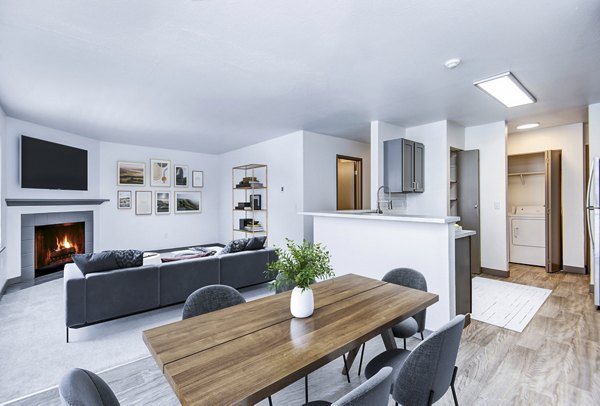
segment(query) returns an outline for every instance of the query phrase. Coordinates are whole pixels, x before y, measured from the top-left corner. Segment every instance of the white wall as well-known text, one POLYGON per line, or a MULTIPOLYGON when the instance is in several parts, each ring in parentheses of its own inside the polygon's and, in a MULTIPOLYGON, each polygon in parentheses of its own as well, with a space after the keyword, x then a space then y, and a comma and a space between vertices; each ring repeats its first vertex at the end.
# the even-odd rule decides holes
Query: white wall
POLYGON ((448 136, 448 130, 447 121, 440 121, 416 127, 406 128, 406 138, 413 141, 423 143, 425 147, 425 166, 424 170, 425 178, 425 191, 422 193, 413 193, 407 194, 407 207, 406 212, 409 214, 420 214, 436 216, 446 216, 448 209, 448 173, 449 169, 448 136))
MULTIPOLYGON (((371 167, 370 144, 304 131, 303 136, 303 180, 304 184, 303 199, 303 210, 310 211, 336 210, 336 155, 344 155, 363 159, 363 208, 367 210, 370 206, 371 184, 371 167)), ((313 241, 313 222, 311 217, 304 217, 304 238, 309 241, 313 241)))
POLYGON ((94 226, 99 227, 99 239, 95 244, 95 250, 132 248, 146 250, 204 244, 219 242, 219 214, 221 209, 225 209, 220 203, 220 182, 218 162, 218 156, 206 154, 100 142, 99 188, 101 197, 110 199, 110 202, 100 205, 99 223, 94 226), (189 169, 189 176, 194 169, 204 171, 204 188, 175 188, 171 180, 171 188, 149 186, 149 161, 152 158, 171 160, 172 170, 176 164, 187 165, 189 169), (117 209, 117 190, 131 190, 135 199, 135 191, 153 191, 152 201, 155 205, 155 192, 171 191, 171 215, 135 215, 135 209, 117 209), (147 177, 145 186, 117 186, 117 161, 125 161, 142 162, 146 164, 147 177), (174 200, 176 191, 200 191, 202 195, 202 212, 198 213, 174 214, 174 200))
POLYGON ((507 149, 508 155, 528 153, 549 150, 562 150, 562 189, 563 233, 563 265, 584 268, 584 170, 583 123, 574 124, 512 134, 508 135, 507 149))
POLYGON ((377 207, 377 192, 379 187, 383 185, 383 181, 384 177, 383 173, 384 169, 383 164, 383 142, 389 140, 401 138, 404 138, 406 134, 406 129, 401 127, 380 121, 371 121, 371 138, 370 142, 371 148, 370 152, 371 156, 371 208, 374 209, 377 207))
POLYGON ((506 184, 507 173, 506 152, 506 140, 507 136, 505 123, 503 121, 465 128, 465 150, 478 149, 480 152, 480 227, 481 255, 482 267, 504 271, 508 271, 507 231, 506 184))
POLYGON ((222 209, 220 215, 220 240, 224 243, 232 239, 232 167, 251 163, 268 165, 268 227, 269 245, 281 246, 285 245, 285 237, 302 242, 303 234, 303 216, 297 214, 303 210, 303 131, 299 131, 244 148, 225 153, 219 156, 219 173, 220 197, 219 201, 222 209))

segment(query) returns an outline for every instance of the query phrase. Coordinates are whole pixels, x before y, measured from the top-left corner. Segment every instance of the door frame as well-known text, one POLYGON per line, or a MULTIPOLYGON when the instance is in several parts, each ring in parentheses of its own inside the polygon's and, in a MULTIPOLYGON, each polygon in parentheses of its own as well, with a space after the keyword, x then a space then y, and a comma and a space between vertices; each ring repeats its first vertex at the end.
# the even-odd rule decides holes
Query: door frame
MULTIPOLYGON (((341 159, 353 161, 360 166, 360 176, 359 183, 360 187, 358 192, 359 206, 358 210, 362 209, 363 205, 363 159, 358 157, 353 157, 344 155, 336 154, 336 159, 335 163, 336 173, 335 180, 336 178, 336 210, 339 210, 339 185, 338 178, 339 174, 338 167, 338 161, 341 159)), ((358 175, 355 172, 355 185, 356 183, 356 179, 358 175)), ((357 194, 355 190, 355 199, 357 194)))

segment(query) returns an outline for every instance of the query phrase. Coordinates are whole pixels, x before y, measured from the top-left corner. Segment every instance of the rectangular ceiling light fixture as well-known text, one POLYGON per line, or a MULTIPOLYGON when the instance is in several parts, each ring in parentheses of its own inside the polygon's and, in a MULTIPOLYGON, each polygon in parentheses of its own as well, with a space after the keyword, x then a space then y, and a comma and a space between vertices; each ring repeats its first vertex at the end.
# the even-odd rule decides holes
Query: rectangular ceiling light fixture
POLYGON ((500 102, 508 108, 537 102, 535 98, 517 79, 510 71, 484 79, 474 82, 474 85, 500 102))

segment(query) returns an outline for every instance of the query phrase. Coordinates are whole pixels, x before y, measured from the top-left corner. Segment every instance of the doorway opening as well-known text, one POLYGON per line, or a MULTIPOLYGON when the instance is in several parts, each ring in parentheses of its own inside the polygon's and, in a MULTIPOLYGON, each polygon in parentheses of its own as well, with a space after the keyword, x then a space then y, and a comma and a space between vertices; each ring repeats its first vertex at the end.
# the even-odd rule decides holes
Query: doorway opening
POLYGON ((336 158, 337 210, 359 210, 363 208, 362 201, 362 158, 350 157, 349 156, 337 155, 336 158))

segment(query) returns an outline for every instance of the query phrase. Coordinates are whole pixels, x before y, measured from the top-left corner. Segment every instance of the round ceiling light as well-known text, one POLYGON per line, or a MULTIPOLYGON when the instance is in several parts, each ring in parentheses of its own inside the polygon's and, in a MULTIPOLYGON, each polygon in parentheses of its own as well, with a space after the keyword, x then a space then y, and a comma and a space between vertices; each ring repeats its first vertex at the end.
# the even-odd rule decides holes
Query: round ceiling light
POLYGON ((458 58, 453 58, 451 59, 450 59, 445 62, 444 63, 445 67, 449 69, 453 69, 457 67, 461 62, 462 61, 458 58))
POLYGON ((538 122, 534 122, 536 123, 528 123, 519 125, 515 128, 518 130, 526 130, 536 128, 540 126, 540 123, 538 122))

